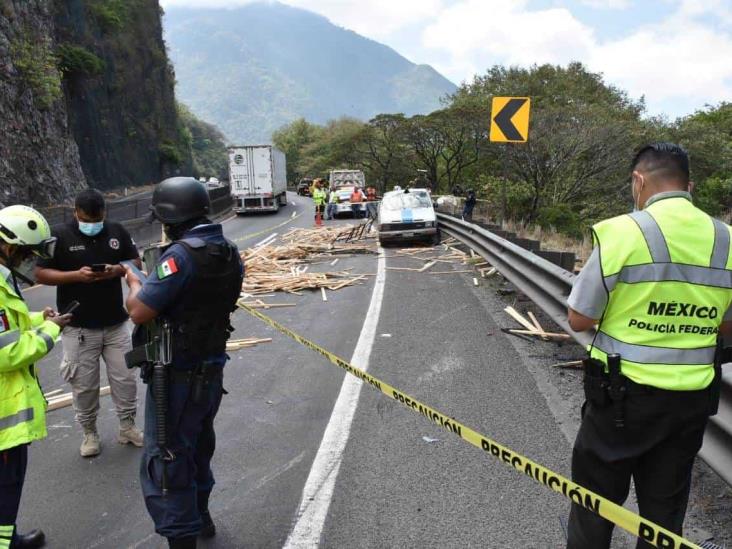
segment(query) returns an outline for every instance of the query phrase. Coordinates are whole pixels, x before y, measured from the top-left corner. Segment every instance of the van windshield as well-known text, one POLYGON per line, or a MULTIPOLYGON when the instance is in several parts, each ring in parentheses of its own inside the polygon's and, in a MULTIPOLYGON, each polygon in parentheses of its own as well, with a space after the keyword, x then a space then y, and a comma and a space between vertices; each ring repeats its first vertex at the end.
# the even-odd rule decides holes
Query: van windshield
POLYGON ((383 207, 389 210, 397 210, 413 208, 431 208, 431 203, 427 195, 419 196, 409 193, 399 193, 388 196, 383 199, 383 207))

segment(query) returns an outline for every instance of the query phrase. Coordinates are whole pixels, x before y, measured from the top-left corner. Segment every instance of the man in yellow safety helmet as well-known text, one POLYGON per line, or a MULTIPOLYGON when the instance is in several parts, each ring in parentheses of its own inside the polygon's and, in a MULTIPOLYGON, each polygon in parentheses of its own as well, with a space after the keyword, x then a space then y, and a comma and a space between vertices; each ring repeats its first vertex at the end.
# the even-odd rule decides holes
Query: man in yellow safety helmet
MULTIPOLYGON (((717 411, 723 347, 717 343, 721 332, 728 333, 732 316, 732 263, 730 227, 692 205, 688 155, 679 145, 658 142, 641 148, 631 164, 631 182, 636 211, 602 221, 593 227, 594 250, 576 281, 568 299, 570 327, 579 332, 598 325, 585 366, 584 388, 586 401, 582 409, 582 421, 572 454, 572 477, 575 482, 621 505, 626 500, 633 477, 641 517, 681 535, 689 495, 693 462, 701 446, 708 417, 717 411)), ((613 524, 573 503, 568 526, 568 549, 604 549, 610 546, 613 524)), ((638 548, 655 547, 658 540, 647 537, 638 541, 638 548)))
POLYGON ((0 210, 0 549, 41 547, 46 540, 42 531, 34 530, 25 535, 18 534, 15 527, 27 463, 27 449, 29 444, 46 436, 46 402, 39 384, 34 364, 51 351, 60 332, 71 319, 71 315, 59 315, 49 308, 37 313, 30 313, 22 297, 18 280, 33 284, 36 258, 53 256, 56 242, 44 217, 34 209, 16 204, 0 210))

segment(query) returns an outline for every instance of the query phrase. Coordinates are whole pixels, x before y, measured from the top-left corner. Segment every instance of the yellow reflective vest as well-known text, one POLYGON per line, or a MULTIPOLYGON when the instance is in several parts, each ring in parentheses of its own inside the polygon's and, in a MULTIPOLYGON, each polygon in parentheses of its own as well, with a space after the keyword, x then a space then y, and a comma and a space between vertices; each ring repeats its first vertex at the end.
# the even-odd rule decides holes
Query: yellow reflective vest
POLYGON ((320 189, 316 188, 313 192, 312 196, 314 201, 316 205, 321 205, 325 204, 326 200, 326 192, 322 189, 320 189))
POLYGON ((25 303, 15 292, 8 283, 4 275, 8 271, 0 266, 0 451, 46 437, 46 427, 45 416, 47 404, 37 379, 34 363, 43 357, 53 348, 55 340, 60 332, 60 328, 53 322, 43 319, 43 313, 30 313, 25 303))
POLYGON ((731 230, 726 224, 709 216, 697 208, 686 198, 676 196, 661 199, 647 206, 644 210, 602 221, 593 227, 595 243, 599 250, 603 281, 609 296, 607 305, 600 321, 598 334, 590 350, 591 356, 605 362, 607 353, 621 354, 621 372, 637 383, 669 390, 698 390, 706 388, 714 378, 713 362, 718 331, 724 315, 732 302, 732 256, 730 252, 731 230))

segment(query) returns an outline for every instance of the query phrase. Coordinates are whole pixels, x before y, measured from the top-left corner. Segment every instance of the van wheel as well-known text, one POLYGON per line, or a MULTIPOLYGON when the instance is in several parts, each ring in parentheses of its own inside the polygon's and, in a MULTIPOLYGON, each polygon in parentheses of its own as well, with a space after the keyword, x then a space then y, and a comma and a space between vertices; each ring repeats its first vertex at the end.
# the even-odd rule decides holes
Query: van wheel
POLYGON ((441 236, 439 229, 432 237, 432 245, 435 246, 439 245, 440 244, 441 236))

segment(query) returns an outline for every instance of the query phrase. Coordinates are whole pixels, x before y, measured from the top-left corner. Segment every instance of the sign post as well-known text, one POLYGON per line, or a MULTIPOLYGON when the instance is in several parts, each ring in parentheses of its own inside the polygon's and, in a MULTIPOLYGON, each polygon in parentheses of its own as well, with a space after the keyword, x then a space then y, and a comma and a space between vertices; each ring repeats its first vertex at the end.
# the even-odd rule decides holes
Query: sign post
MULTIPOLYGON (((490 131, 489 138, 491 142, 507 143, 524 143, 528 141, 530 110, 530 97, 493 97, 492 102, 490 131)), ((502 209, 502 221, 506 220, 507 210, 506 182, 507 176, 507 165, 508 145, 506 145, 503 157, 503 176, 501 189, 502 209)))

